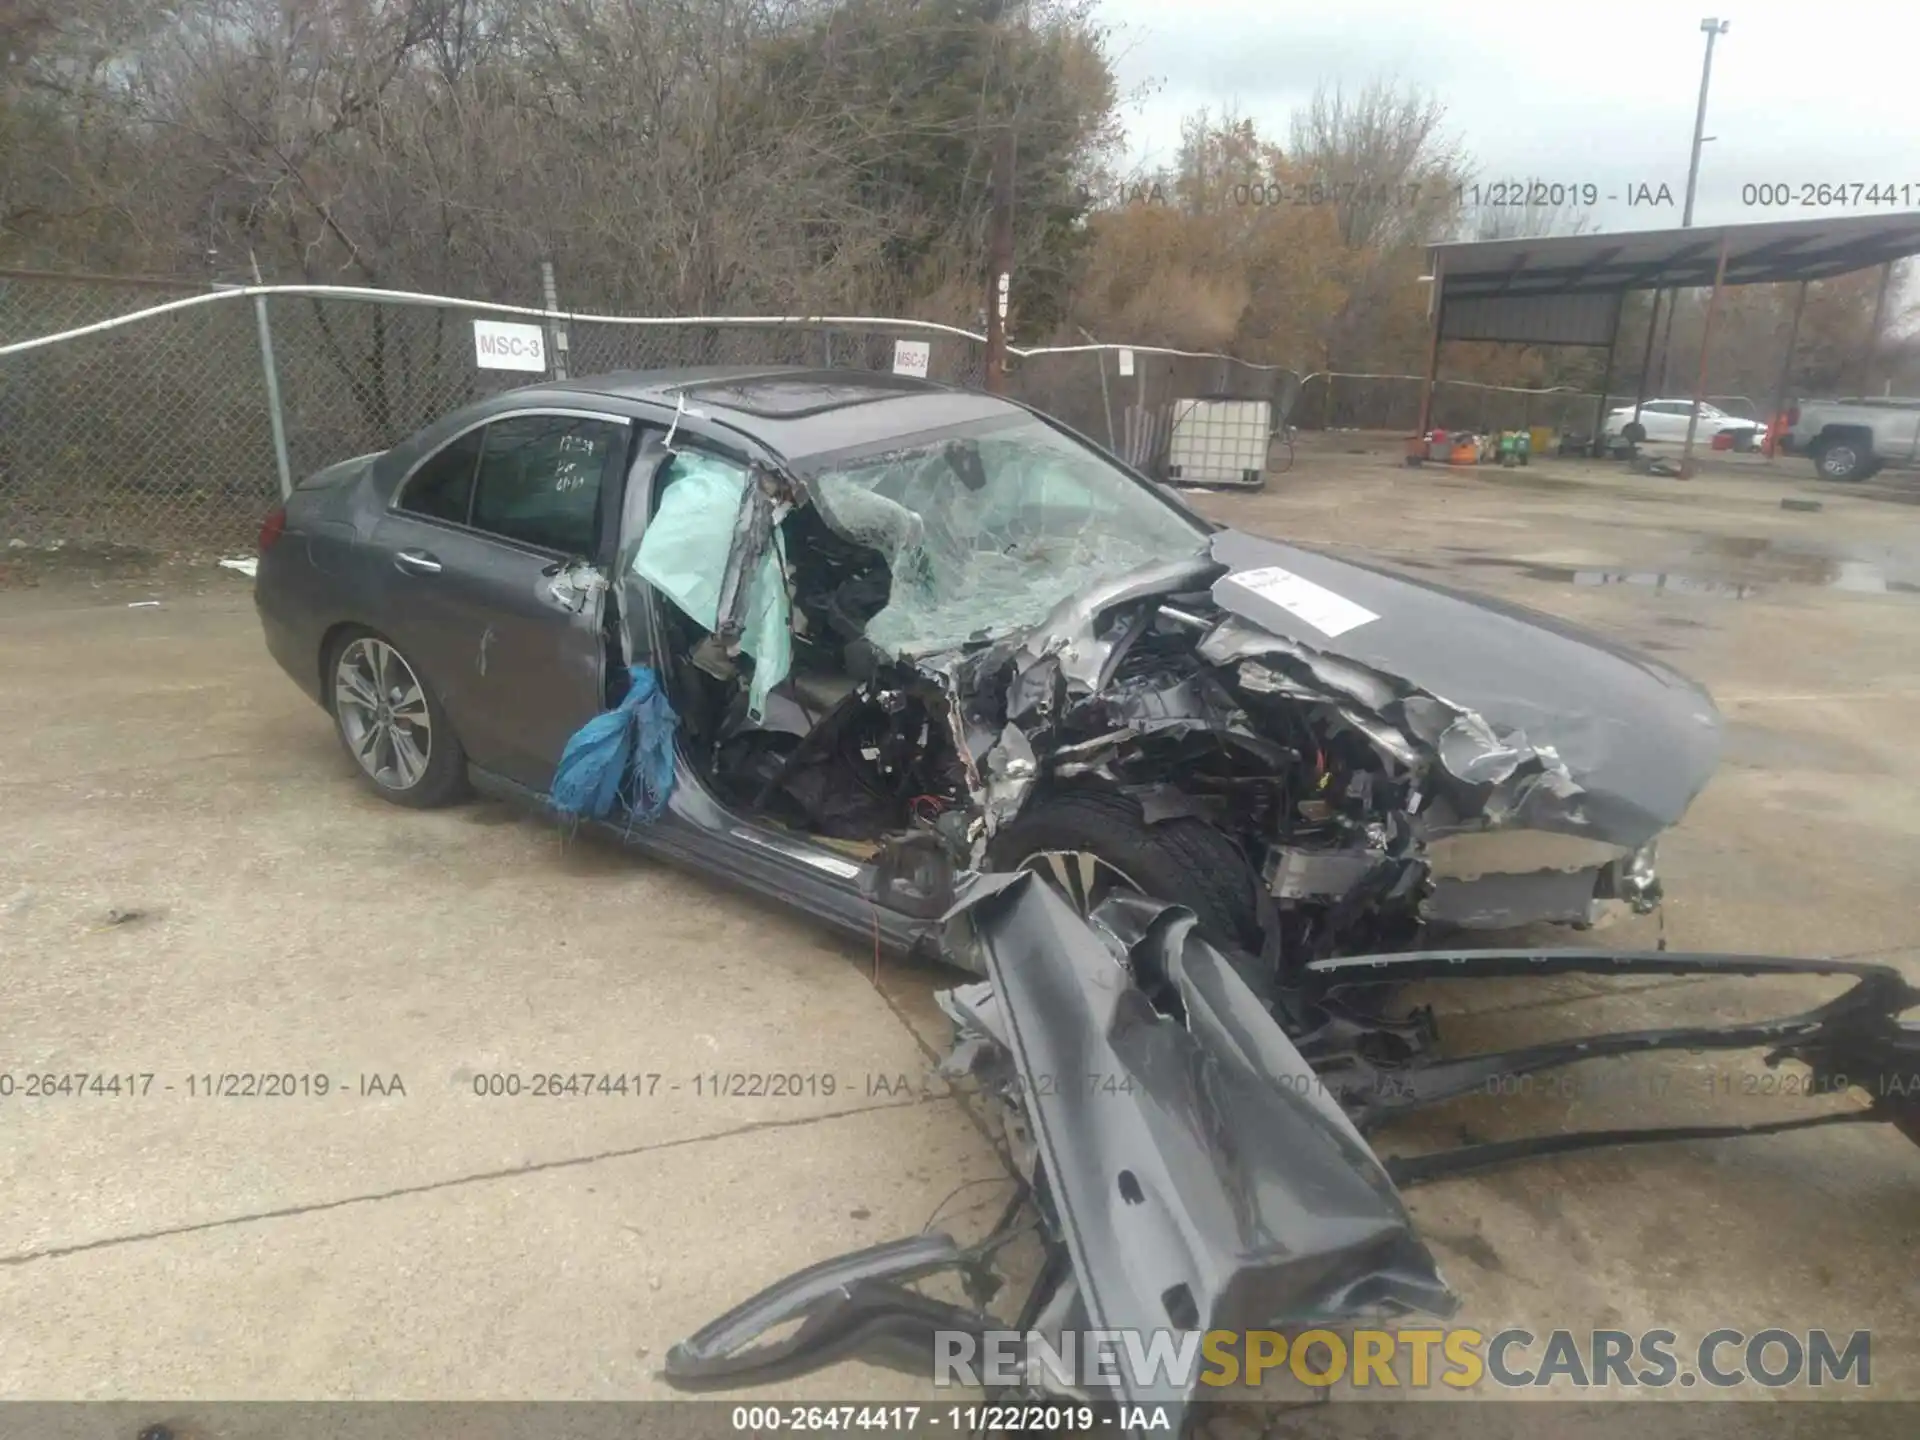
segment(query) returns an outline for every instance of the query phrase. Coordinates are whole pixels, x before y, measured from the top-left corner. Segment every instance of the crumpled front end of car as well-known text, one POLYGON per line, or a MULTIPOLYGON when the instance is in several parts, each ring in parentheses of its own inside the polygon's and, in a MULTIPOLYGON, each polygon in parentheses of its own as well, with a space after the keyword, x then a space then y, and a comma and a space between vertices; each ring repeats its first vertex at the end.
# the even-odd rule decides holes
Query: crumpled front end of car
POLYGON ((1254 871, 1289 961, 1407 943, 1421 922, 1500 929, 1544 920, 1586 926, 1613 900, 1645 913, 1660 903, 1656 839, 1682 815, 1717 763, 1721 720, 1705 690, 1673 672, 1553 620, 1358 564, 1223 531, 1204 558, 1149 566, 1065 601, 1038 626, 999 643, 921 662, 958 694, 963 742, 980 777, 974 861, 991 858, 993 834, 1045 794, 1091 785, 1133 796, 1148 822, 1195 815, 1233 838, 1254 871))

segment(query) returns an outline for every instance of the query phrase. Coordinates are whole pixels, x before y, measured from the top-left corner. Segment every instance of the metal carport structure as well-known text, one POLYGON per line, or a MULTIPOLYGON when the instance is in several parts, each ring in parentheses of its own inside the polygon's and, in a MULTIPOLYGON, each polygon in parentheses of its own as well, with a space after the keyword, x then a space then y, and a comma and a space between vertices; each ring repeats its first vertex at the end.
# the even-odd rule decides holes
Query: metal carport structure
MULTIPOLYGON (((1633 291, 1711 287, 1681 466, 1690 474, 1710 340, 1723 286, 1799 282, 1800 288, 1770 419, 1781 408, 1808 283, 1879 266, 1882 274, 1868 345, 1877 345, 1893 263, 1920 252, 1920 210, 1892 214, 1764 222, 1708 227, 1450 243, 1430 246, 1429 347, 1420 410, 1420 431, 1427 432, 1443 341, 1466 340, 1605 348, 1606 356, 1594 428, 1597 445, 1626 295, 1633 291)), ((1657 294, 1637 387, 1636 416, 1644 394, 1660 300, 1657 294)))

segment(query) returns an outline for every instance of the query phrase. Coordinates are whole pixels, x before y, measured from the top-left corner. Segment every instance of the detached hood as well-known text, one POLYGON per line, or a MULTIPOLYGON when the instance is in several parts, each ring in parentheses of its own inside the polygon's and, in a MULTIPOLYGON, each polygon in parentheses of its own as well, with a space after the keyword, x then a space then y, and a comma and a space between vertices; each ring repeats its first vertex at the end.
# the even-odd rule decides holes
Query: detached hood
MULTIPOLYGON (((1660 663, 1543 613, 1277 541, 1226 529, 1211 537, 1212 558, 1229 569, 1211 591, 1221 609, 1304 650, 1350 661, 1413 686, 1485 721, 1501 738, 1557 755, 1569 778, 1584 792, 1577 828, 1625 846, 1642 844, 1679 819, 1718 764, 1722 721, 1709 695, 1697 684, 1660 663)), ((1240 656, 1257 655, 1258 644, 1242 634, 1233 647, 1240 656)))

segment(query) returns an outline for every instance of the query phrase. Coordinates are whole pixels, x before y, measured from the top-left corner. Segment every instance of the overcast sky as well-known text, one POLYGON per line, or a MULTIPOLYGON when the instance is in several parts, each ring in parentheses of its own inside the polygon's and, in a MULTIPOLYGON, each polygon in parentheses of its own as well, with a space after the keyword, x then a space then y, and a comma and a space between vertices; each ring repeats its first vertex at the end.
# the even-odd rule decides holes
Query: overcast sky
POLYGON ((1699 190, 1695 225, 1920 209, 1920 6, 1909 0, 1730 1, 1724 7, 1631 0, 1598 5, 1549 0, 1343 0, 1313 8, 1274 0, 1099 0, 1103 18, 1112 28, 1122 92, 1156 87, 1129 115, 1129 142, 1136 161, 1171 161, 1182 113, 1233 104, 1270 136, 1285 141, 1287 116, 1323 83, 1355 88, 1379 77, 1417 83, 1446 105, 1448 131, 1476 160, 1481 178, 1595 183, 1604 197, 1590 229, 1653 229, 1679 226, 1705 39, 1698 22, 1709 13, 1732 22, 1716 47, 1699 190), (1905 185, 1907 204, 1771 208, 1742 203, 1742 185, 1758 182, 1905 185), (1640 182, 1671 189, 1671 207, 1627 206, 1627 194, 1640 182))

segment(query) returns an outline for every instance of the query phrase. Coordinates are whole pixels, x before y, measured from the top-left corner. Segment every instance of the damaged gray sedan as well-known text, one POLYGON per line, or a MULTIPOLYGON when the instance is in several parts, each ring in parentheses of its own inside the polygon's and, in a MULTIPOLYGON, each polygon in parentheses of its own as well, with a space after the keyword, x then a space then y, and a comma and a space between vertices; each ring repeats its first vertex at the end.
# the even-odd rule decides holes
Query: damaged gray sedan
MULTIPOLYGON (((1920 1139, 1920 1032, 1899 1019, 1920 997, 1893 969, 1832 961, 1582 950, 1434 950, 1443 929, 1591 922, 1602 905, 1657 906, 1656 846, 1713 772, 1721 725, 1708 695, 1672 670, 1553 620, 1368 564, 1221 528, 1057 422, 1005 400, 865 372, 727 371, 600 375, 480 400, 386 452, 344 462, 305 480, 263 526, 255 599, 273 656, 327 710, 364 781, 396 804, 441 805, 471 786, 559 811, 613 839, 770 896, 872 942, 953 961, 983 978, 943 997, 961 1041, 950 1063, 1006 1107, 1022 1185, 1001 1226, 977 1246, 927 1234, 815 1266, 749 1300, 673 1352, 668 1376, 693 1388, 764 1383, 853 1354, 925 1367, 933 1336, 984 1330, 995 1259, 1015 1235, 1038 1233, 1046 1256, 1013 1320, 1019 1330, 1208 1330, 1447 1310, 1453 1302, 1395 1187, 1494 1163, 1591 1145, 1873 1120, 1920 1139), (1865 1103, 1758 1127, 1556 1134, 1383 1160, 1367 1137, 1393 1116, 1512 1077, 1643 1051, 1754 1047, 1865 1103), (1431 1013, 1394 1002, 1408 984, 1565 975, 1812 974, 1851 982, 1837 999, 1780 1020, 1599 1035, 1487 1055, 1445 1055, 1431 1013), (908 1284, 945 1269, 964 1277, 975 1304, 933 1299, 908 1284)), ((1181 1403, 1184 1389, 1124 1386, 1117 1400, 1181 1403)))
POLYGON ((275 657, 334 716, 344 745, 379 793, 405 805, 441 804, 467 786, 547 804, 568 738, 646 684, 655 739, 674 772, 638 822, 630 787, 585 814, 628 843, 778 897, 857 934, 936 954, 945 942, 936 921, 981 873, 1034 870, 1085 915, 1116 891, 1177 900, 1265 986, 1308 959, 1409 945, 1429 925, 1589 924, 1603 905, 1656 905, 1655 846, 1713 772, 1721 723, 1705 691, 1668 668, 1550 619, 1361 562, 1217 527, 1079 436, 1011 401, 878 374, 785 370, 668 372, 585 378, 492 396, 386 452, 335 466, 302 483, 264 528, 256 601, 275 657))

